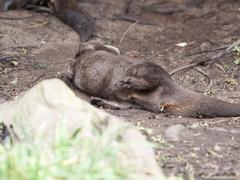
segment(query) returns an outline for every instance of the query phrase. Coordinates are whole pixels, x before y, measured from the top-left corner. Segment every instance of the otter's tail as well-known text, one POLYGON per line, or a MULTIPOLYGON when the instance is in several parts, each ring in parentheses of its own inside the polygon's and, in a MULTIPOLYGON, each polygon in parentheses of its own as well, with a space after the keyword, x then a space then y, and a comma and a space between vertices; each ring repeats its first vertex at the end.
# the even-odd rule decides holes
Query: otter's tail
POLYGON ((200 94, 184 88, 179 88, 179 86, 178 85, 175 91, 175 92, 179 92, 172 96, 172 102, 174 103, 170 103, 169 102, 170 106, 166 108, 166 112, 170 114, 177 115, 185 117, 201 117, 205 118, 224 117, 240 117, 240 103, 232 103, 228 102, 212 97, 200 94))
POLYGON ((198 105, 198 111, 196 112, 198 116, 207 117, 235 117, 240 116, 240 104, 236 103, 232 103, 224 101, 218 99, 205 96, 203 96, 199 98, 198 102, 196 102, 198 105))

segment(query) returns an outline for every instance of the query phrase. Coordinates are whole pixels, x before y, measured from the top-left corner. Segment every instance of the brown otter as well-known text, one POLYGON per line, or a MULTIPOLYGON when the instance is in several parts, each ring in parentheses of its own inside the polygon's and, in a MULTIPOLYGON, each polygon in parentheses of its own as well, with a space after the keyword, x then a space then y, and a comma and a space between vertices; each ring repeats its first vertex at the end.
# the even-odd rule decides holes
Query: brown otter
POLYGON ((80 36, 82 42, 87 41, 91 35, 93 30, 94 23, 92 18, 85 14, 87 13, 81 10, 76 1, 77 0, 0 0, 0 9, 5 10, 18 9, 22 8, 29 9, 29 7, 33 7, 30 5, 45 6, 46 6, 50 8, 52 13, 55 15, 65 23, 74 29, 80 36))
POLYGON ((151 62, 145 62, 137 59, 137 63, 134 59, 120 55, 112 48, 96 43, 83 43, 80 47, 80 51, 76 60, 70 68, 70 77, 73 83, 81 90, 90 95, 103 98, 109 100, 128 102, 139 105, 147 110, 159 113, 166 113, 174 115, 189 117, 217 117, 240 116, 240 104, 236 104, 227 102, 196 93, 181 86, 176 84, 171 78, 169 74, 160 66, 151 62))

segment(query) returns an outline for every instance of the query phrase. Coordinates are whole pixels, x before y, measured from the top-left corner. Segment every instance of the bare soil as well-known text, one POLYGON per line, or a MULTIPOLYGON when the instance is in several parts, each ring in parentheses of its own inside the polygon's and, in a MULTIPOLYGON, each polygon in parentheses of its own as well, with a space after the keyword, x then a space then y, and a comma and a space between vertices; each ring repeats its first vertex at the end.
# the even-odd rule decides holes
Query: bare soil
MULTIPOLYGON (((79 1, 79 5, 96 19, 96 25, 93 38, 99 38, 120 48, 122 53, 138 58, 143 58, 147 61, 153 61, 161 65, 169 72, 184 65, 201 60, 209 61, 214 56, 225 51, 224 47, 230 45, 239 40, 240 34, 240 0, 228 0, 206 1, 195 6, 170 15, 162 14, 158 11, 164 3, 174 1, 140 0, 94 0, 92 1, 79 1), (183 47, 176 45, 184 42, 188 44, 183 47), (152 6, 150 4, 158 2, 152 6)), ((175 117, 167 117, 162 115, 140 110, 105 110, 125 119, 134 124, 146 134, 149 139, 157 144, 155 148, 159 165, 166 174, 182 175, 187 179, 193 175, 197 179, 236 179, 240 174, 240 118, 225 118, 199 119, 175 117), (181 134, 178 142, 167 141, 164 134, 167 128, 177 124, 183 124, 186 128, 181 134)), ((15 12, 0 13, 0 98, 1 102, 11 99, 25 91, 41 80, 49 78, 58 77, 60 73, 66 71, 67 65, 72 62, 79 44, 78 35, 54 17, 30 12, 17 11, 15 12), (17 18, 12 20, 1 17, 17 18)), ((240 66, 234 63, 236 56, 232 52, 222 56, 210 66, 196 66, 202 70, 200 71, 195 68, 186 69, 173 75, 174 79, 180 84, 201 93, 205 93, 230 102, 240 102, 240 66)))

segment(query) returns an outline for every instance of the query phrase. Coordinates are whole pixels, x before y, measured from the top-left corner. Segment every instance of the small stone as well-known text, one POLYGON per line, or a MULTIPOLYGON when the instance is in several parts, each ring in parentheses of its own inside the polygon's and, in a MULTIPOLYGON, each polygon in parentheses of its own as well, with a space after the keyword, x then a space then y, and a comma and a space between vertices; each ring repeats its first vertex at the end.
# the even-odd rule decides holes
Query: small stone
POLYGON ((130 57, 139 57, 140 56, 140 52, 136 50, 129 50, 131 51, 127 51, 125 54, 130 57))
POLYGON ((169 141, 179 141, 180 137, 180 135, 183 131, 184 130, 187 128, 181 124, 177 124, 172 126, 171 126, 166 129, 165 132, 165 138, 169 141))

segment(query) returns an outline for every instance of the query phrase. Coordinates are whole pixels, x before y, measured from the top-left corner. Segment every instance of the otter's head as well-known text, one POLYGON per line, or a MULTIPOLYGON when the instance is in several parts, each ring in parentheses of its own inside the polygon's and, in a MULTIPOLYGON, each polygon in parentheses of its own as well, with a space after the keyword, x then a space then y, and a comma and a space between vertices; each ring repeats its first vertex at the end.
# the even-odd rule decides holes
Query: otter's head
POLYGON ((148 90, 152 90, 160 86, 164 88, 165 89, 170 89, 174 88, 173 85, 174 83, 170 76, 168 72, 163 69, 162 67, 157 64, 150 62, 140 62, 142 63, 135 64, 131 66, 127 69, 127 76, 133 77, 137 79, 142 80, 148 83, 151 88, 148 90))

